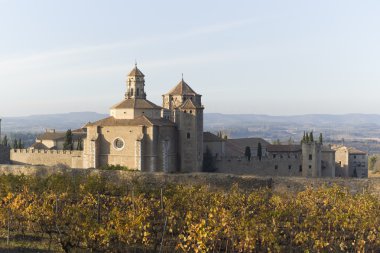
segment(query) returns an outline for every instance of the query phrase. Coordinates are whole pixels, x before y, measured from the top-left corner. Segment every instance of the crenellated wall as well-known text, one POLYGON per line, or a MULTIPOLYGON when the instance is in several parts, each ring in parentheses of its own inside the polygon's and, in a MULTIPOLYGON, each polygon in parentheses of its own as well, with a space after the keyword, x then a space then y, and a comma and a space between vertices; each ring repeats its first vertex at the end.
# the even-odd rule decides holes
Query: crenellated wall
POLYGON ((217 172, 223 173, 244 174, 250 174, 264 176, 302 176, 302 161, 301 156, 292 156, 278 156, 275 158, 268 157, 264 157, 260 160, 256 157, 252 157, 250 161, 245 158, 229 158, 223 157, 215 161, 217 172))
POLYGON ((39 165, 52 166, 60 164, 65 165, 71 168, 83 168, 83 151, 51 150, 24 149, 10 149, 10 163, 17 165, 39 165))

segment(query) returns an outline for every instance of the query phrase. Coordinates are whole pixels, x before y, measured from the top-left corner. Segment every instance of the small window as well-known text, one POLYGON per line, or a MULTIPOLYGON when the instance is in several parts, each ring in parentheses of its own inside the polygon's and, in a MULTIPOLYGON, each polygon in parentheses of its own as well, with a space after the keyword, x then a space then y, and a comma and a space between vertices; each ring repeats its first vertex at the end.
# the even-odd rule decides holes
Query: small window
POLYGON ((190 133, 188 131, 187 135, 187 139, 190 139, 190 133))
POLYGON ((185 110, 184 113, 187 113, 187 110, 185 110))
POLYGON ((136 96, 139 96, 139 88, 137 88, 136 91, 136 96))
POLYGON ((288 165, 288 170, 291 170, 291 165, 288 165))
POLYGON ((283 158, 283 155, 280 155, 280 158, 283 158))
POLYGON ((299 168, 299 172, 302 172, 302 165, 300 165, 299 168))
POLYGON ((279 169, 278 168, 278 165, 275 165, 275 170, 279 169))
POLYGON ((312 154, 309 154, 309 160, 312 160, 312 154))
POLYGON ((190 114, 192 114, 192 110, 190 110, 190 114))
POLYGON ((354 155, 354 159, 356 159, 356 155, 354 155))
POLYGON ((276 154, 273 154, 273 158, 276 158, 276 154))
POLYGON ((309 165, 309 169, 313 168, 311 167, 313 166, 309 165))

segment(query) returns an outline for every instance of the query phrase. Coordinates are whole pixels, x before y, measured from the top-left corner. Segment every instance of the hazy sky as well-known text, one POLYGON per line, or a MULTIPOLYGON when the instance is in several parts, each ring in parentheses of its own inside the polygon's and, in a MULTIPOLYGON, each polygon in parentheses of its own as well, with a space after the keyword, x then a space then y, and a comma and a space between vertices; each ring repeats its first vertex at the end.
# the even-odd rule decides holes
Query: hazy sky
POLYGON ((272 1, 268 0, 226 1, 217 0, 211 1, 163 1, 61 0, 0 0, 0 116, 11 116, 82 111, 108 112, 109 107, 123 99, 126 75, 133 66, 136 58, 139 67, 146 76, 146 92, 149 100, 161 105, 161 95, 177 84, 183 72, 185 81, 203 96, 206 112, 268 114, 281 115, 317 113, 380 113, 380 1, 319 0, 315 1, 272 1))

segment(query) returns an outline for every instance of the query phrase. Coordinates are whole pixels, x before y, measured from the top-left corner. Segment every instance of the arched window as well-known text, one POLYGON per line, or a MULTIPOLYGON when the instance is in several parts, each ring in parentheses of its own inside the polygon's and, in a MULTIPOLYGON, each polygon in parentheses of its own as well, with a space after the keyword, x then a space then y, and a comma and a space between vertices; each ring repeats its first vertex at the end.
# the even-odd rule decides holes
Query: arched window
POLYGON ((190 114, 192 114, 192 110, 190 110, 190 114))
POLYGON ((139 88, 137 88, 136 91, 136 96, 139 96, 139 88))
POLYGON ((187 139, 190 139, 190 133, 188 131, 187 135, 187 139))
POLYGON ((132 87, 131 89, 131 96, 135 95, 134 94, 134 91, 132 87))

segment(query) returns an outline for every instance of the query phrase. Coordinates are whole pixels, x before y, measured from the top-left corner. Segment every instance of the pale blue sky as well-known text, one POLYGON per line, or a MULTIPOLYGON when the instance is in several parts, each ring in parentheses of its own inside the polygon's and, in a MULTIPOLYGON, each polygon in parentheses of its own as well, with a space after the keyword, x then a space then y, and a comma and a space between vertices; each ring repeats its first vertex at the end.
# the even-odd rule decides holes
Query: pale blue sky
POLYGON ((125 91, 125 76, 133 66, 136 58, 139 67, 146 76, 146 90, 149 100, 161 105, 161 95, 177 84, 183 71, 185 80, 197 91, 202 94, 206 112, 271 114, 280 115, 319 113, 380 113, 380 1, 319 0, 315 1, 253 1, 194 1, 155 1, 39 0, 0 0, 0 116, 7 116, 84 111, 108 112, 108 108, 122 99, 125 91))

